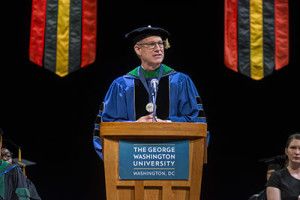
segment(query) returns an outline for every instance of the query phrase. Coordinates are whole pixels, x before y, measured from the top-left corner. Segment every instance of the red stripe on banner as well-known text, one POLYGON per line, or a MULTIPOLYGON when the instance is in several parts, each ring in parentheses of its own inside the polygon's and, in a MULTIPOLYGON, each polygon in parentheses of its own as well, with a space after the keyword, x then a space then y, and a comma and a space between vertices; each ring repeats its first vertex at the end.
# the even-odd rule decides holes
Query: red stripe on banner
POLYGON ((225 20, 224 25, 224 62, 227 67, 237 72, 238 70, 237 66, 238 64, 238 55, 237 50, 238 52, 237 43, 237 9, 238 5, 237 4, 237 0, 225 0, 224 12, 225 16, 224 15, 225 20))
POLYGON ((85 67, 85 66, 94 62, 95 61, 96 53, 96 42, 97 22, 97 0, 82 0, 82 50, 81 57, 82 55, 81 62, 81 67, 85 67))
POLYGON ((288 0, 275 0, 275 69, 278 70, 285 66, 289 63, 289 11, 288 0))
POLYGON ((43 64, 44 44, 45 27, 46 13, 46 0, 32 0, 32 8, 31 23, 30 34, 29 53, 29 57, 31 61, 40 66, 44 65, 43 64))

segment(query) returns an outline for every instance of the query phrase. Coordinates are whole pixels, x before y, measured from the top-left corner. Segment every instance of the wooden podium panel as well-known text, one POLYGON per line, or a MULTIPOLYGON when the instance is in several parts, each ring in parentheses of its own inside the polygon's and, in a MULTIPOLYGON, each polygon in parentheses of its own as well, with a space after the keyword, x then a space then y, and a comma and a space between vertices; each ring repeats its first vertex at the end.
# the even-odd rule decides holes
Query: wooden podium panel
POLYGON ((166 123, 157 122, 153 123, 139 122, 102 122, 100 125, 100 135, 103 139, 104 165, 105 170, 106 192, 107 200, 190 200, 200 200, 202 173, 204 160, 206 132, 206 124, 198 123, 184 123, 180 122, 166 123), (188 180, 119 180, 119 140, 124 139, 133 139, 137 140, 152 139, 184 139, 189 140, 189 176, 188 180))

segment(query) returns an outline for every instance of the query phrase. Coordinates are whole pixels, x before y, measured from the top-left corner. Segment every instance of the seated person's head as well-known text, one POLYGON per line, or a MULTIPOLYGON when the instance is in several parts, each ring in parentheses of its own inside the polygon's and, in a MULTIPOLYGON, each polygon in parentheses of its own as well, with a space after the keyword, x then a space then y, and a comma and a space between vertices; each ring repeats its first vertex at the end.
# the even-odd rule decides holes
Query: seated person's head
POLYGON ((2 148, 1 151, 1 159, 10 163, 12 163, 12 154, 8 149, 4 148, 2 148))

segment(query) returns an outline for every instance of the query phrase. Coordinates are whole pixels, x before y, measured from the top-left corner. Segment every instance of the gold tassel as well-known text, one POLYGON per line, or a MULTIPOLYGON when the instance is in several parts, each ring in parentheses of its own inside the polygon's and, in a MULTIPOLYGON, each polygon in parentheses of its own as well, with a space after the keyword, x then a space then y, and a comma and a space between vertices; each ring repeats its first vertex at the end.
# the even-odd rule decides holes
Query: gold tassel
POLYGON ((23 174, 26 176, 26 170, 25 169, 26 165, 22 163, 21 149, 19 146, 18 153, 18 161, 20 166, 21 166, 23 174))
POLYGON ((21 156, 21 148, 19 146, 18 153, 18 161, 21 162, 22 161, 21 156))
POLYGON ((169 49, 171 47, 169 42, 167 37, 165 41, 164 40, 165 45, 165 49, 169 49))

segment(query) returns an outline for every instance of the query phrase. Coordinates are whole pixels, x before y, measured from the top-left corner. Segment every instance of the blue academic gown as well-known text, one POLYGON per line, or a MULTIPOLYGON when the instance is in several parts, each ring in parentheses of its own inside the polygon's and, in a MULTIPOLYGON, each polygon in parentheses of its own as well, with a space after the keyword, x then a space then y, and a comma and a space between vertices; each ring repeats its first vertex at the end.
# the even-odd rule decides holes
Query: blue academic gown
MULTIPOLYGON (((172 70, 171 72, 162 76, 168 76, 169 82, 169 115, 167 120, 171 120, 173 122, 206 122, 205 117, 203 116, 199 116, 199 112, 203 111, 202 103, 197 102, 197 98, 200 99, 200 97, 195 86, 193 82, 189 76, 183 73, 172 70)), ((135 102, 135 92, 135 86, 134 82, 139 78, 130 74, 126 74, 114 80, 110 86, 108 91, 104 99, 103 106, 104 104, 103 111, 101 114, 102 121, 106 122, 121 121, 136 121, 135 102)))
MULTIPOLYGON (((95 149, 100 158, 103 159, 101 140, 99 136, 100 122, 111 122, 118 121, 122 122, 136 121, 135 94, 135 83, 139 78, 131 73, 129 73, 114 80, 106 94, 103 103, 103 107, 100 109, 96 119, 93 140, 95 149)), ((203 106, 200 100, 201 99, 193 82, 189 76, 183 73, 174 71, 166 65, 162 65, 169 73, 164 73, 163 77, 167 76, 169 84, 169 115, 167 119, 173 122, 191 122, 206 123, 206 118, 204 115, 203 106)), ((207 140, 207 145, 209 142, 209 133, 208 131, 207 140)))

